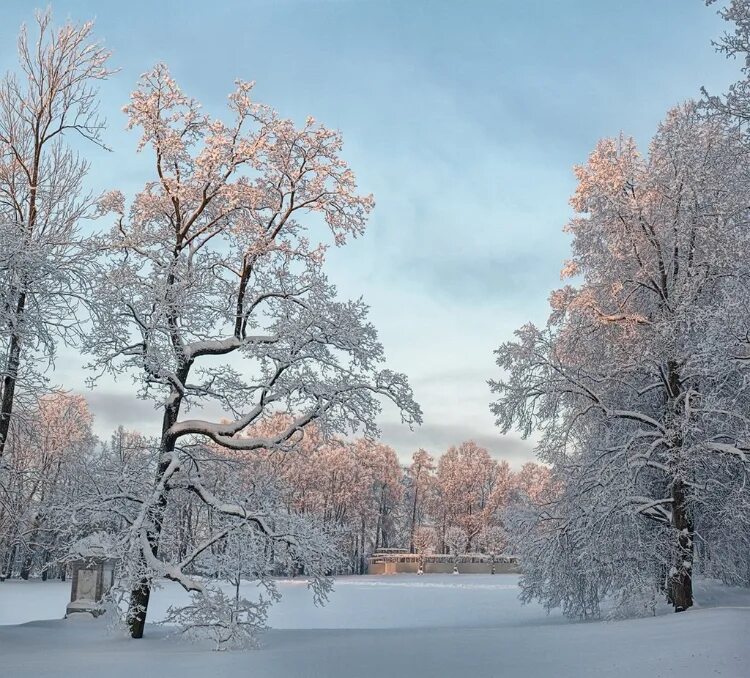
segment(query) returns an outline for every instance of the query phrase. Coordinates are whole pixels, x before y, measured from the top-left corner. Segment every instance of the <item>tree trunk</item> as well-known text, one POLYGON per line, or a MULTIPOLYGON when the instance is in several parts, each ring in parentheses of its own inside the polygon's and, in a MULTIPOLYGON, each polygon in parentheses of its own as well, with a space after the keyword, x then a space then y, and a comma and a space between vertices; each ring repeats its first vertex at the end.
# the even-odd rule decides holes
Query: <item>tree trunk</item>
POLYGON ((44 549, 42 553, 41 575, 42 581, 46 581, 49 577, 50 563, 50 554, 48 549, 44 549))
POLYGON ((22 561, 20 572, 20 577, 24 580, 28 580, 33 567, 37 541, 39 533, 39 521, 38 516, 34 518, 33 525, 33 530, 27 542, 27 549, 22 561))
POLYGON ((9 579, 13 577, 13 573, 17 547, 16 544, 13 544, 10 549, 5 565, 4 578, 9 579))
MULTIPOLYGON (((182 398, 177 391, 173 389, 170 396, 169 403, 165 409, 163 420, 160 450, 160 460, 154 480, 155 487, 159 485, 170 464, 172 454, 175 448, 175 439, 168 433, 170 429, 178 419, 182 398)), ((151 588, 150 577, 144 576, 131 591, 128 614, 128 624, 132 638, 138 639, 143 637, 151 588)), ((147 533, 147 540, 152 553, 157 556, 163 521, 167 505, 167 492, 166 487, 158 496, 150 512, 150 521, 153 527, 147 533)), ((188 364, 178 371, 178 377, 182 384, 186 381, 190 367, 188 364)), ((146 568, 144 557, 141 553, 141 567, 146 568)))
POLYGON ((381 544, 381 528, 382 514, 379 508, 378 515, 376 521, 375 536, 374 547, 374 551, 376 551, 380 548, 381 544))
POLYGON ((16 329, 11 335, 6 364, 6 371, 2 385, 2 399, 0 403, 0 459, 3 457, 10 425, 21 354, 21 338, 18 329, 24 309, 26 297, 25 293, 21 293, 16 308, 16 329))
POLYGON ((364 574, 365 570, 365 538, 366 532, 364 515, 361 519, 360 544, 360 553, 359 574, 364 574))
POLYGON ((128 621, 131 637, 135 639, 139 639, 143 637, 147 612, 150 596, 150 580, 145 577, 140 580, 138 585, 132 589, 129 604, 128 621))
MULTIPOLYGON (((135 639, 142 638, 144 630, 151 589, 149 577, 143 577, 131 591, 128 615, 128 624, 130 629, 131 637, 135 639)), ((167 494, 166 490, 160 493, 151 512, 151 521, 154 527, 147 532, 147 540, 153 555, 157 556, 162 525, 167 503, 167 494)), ((166 449, 163 442, 160 456, 162 460, 158 467, 155 479, 155 484, 159 484, 170 463, 166 459, 166 454, 174 450, 174 442, 172 441, 171 450, 166 449)), ((141 554, 141 566, 145 569, 145 557, 141 554)))
MULTIPOLYGON (((412 510, 410 530, 410 538, 409 553, 415 553, 415 542, 414 544, 415 536, 416 522, 418 499, 418 486, 415 481, 414 498, 412 506, 412 510)), ((419 477, 417 475, 417 483, 419 477)))
POLYGON ((675 564, 672 569, 670 579, 670 601, 673 605, 676 612, 680 612, 686 610, 693 605, 692 573, 694 552, 693 527, 688 514, 686 505, 684 485, 682 480, 676 479, 673 485, 672 494, 674 502, 672 516, 672 525, 677 531, 678 545, 675 564))
POLYGON ((34 555, 33 550, 29 549, 29 551, 24 557, 19 574, 22 580, 28 580, 32 569, 33 563, 33 559, 34 555))
MULTIPOLYGON (((677 532, 677 547, 675 561, 670 572, 668 597, 676 612, 687 610, 693 604, 692 571, 694 557, 693 526, 689 516, 684 483, 680 475, 681 471, 679 463, 675 461, 671 491, 673 503, 672 508, 672 526, 677 532)), ((669 390, 668 394, 676 420, 684 416, 683 401, 679 399, 682 388, 677 360, 668 360, 667 365, 667 381, 669 390)), ((678 457, 684 442, 681 436, 674 442, 673 450, 678 457)))
MULTIPOLYGON (((18 293, 14 319, 10 328, 11 334, 5 373, 2 389, 2 400, 0 404, 0 460, 4 453, 9 430, 20 363, 22 345, 21 332, 26 301, 26 292, 24 286, 13 290, 12 294, 18 293)), ((34 151, 28 205, 28 216, 24 231, 24 238, 29 240, 34 232, 37 216, 37 209, 36 202, 39 183, 39 174, 42 161, 42 143, 37 133, 34 140, 34 151)))

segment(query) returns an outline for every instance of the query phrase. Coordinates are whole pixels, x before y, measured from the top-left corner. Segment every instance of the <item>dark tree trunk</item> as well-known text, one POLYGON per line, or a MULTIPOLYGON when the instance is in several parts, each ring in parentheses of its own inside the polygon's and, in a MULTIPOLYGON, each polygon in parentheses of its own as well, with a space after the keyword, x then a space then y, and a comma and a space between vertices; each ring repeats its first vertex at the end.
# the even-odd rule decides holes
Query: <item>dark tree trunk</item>
POLYGON ((15 391, 20 364, 21 348, 21 338, 17 328, 21 324, 26 298, 25 293, 21 293, 16 306, 16 330, 12 333, 8 350, 5 374, 2 385, 2 398, 0 402, 0 459, 3 456, 9 431, 14 400, 15 391))
POLYGON ((33 551, 29 551, 24 557, 20 571, 20 577, 24 580, 28 580, 32 569, 34 556, 33 551))
POLYGON ((144 630, 151 589, 149 579, 144 577, 140 580, 138 585, 132 589, 129 604, 129 617, 128 621, 131 637, 135 639, 139 639, 143 637, 144 630))
POLYGON ((17 546, 14 544, 11 548, 6 561, 5 566, 4 578, 9 579, 13 577, 14 565, 16 556, 16 552, 17 546))
MULTIPOLYGON (((143 577, 131 591, 128 617, 128 621, 131 637, 137 639, 143 637, 151 589, 149 577, 143 577)), ((167 501, 167 494, 165 489, 158 497, 151 514, 153 528, 147 532, 147 541, 154 556, 158 556, 158 549, 164 514, 166 509, 167 501)), ((166 471, 169 464, 165 459, 165 455, 174 449, 174 443, 172 442, 172 450, 166 449, 163 443, 160 456, 162 460, 158 467, 154 484, 158 484, 166 471)), ((141 566, 145 568, 145 558, 141 553, 141 566)))
MULTIPOLYGON (((128 622, 132 638, 142 638, 144 630, 151 589, 150 578, 144 576, 131 591, 128 618, 128 622)), ((153 528, 147 532, 147 541, 154 556, 158 556, 158 549, 164 514, 166 509, 167 501, 167 495, 166 490, 159 495, 152 511, 151 518, 153 528)), ((163 444, 160 456, 162 460, 158 467, 155 484, 158 484, 166 471, 169 464, 165 459, 165 454, 174 450, 174 442, 171 442, 172 450, 166 449, 163 444)), ((145 568, 145 558, 141 554, 141 566, 145 568)))
POLYGON ((39 534, 39 519, 38 516, 34 519, 33 526, 33 531, 28 541, 28 547, 23 559, 20 571, 20 577, 25 580, 28 580, 33 567, 37 541, 39 534))
MULTIPOLYGON (((676 612, 684 611, 693 605, 692 574, 694 556, 693 527, 689 514, 684 482, 681 476, 679 457, 684 441, 680 435, 673 443, 672 450, 676 457, 671 487, 672 503, 672 527, 677 531, 677 548, 674 562, 669 575, 668 598, 676 612)), ((672 415, 677 419, 684 416, 683 402, 679 397, 682 391, 682 384, 677 361, 670 359, 667 363, 667 373, 668 397, 671 402, 672 415)))
MULTIPOLYGON (((26 301, 26 292, 23 285, 13 291, 19 295, 16 304, 14 324, 10 327, 11 335, 5 374, 2 387, 2 398, 0 404, 0 460, 3 455, 7 441, 14 401, 15 392, 20 364, 22 346, 21 331, 26 301)), ((42 158, 42 147, 44 143, 37 135, 34 141, 34 158, 31 173, 30 191, 28 201, 28 217, 24 229, 26 238, 30 238, 34 232, 37 215, 36 199, 39 182, 39 175, 42 158)), ((10 298, 13 299, 13 292, 10 298)))
MULTIPOLYGON (((163 420, 159 462, 154 482, 155 486, 159 485, 170 464, 171 456, 175 448, 175 439, 168 433, 172 426, 177 422, 182 399, 177 390, 172 390, 169 404, 165 409, 163 420)), ((132 638, 137 639, 143 637, 151 589, 151 582, 149 577, 143 577, 131 591, 128 615, 128 624, 130 632, 132 638)), ((167 505, 167 492, 165 488, 159 495, 152 509, 150 517, 152 527, 147 534, 147 540, 153 555, 157 556, 163 521, 167 505)), ((181 383, 185 383, 191 364, 187 364, 179 370, 177 376, 181 383)), ((141 553, 141 566, 145 568, 145 559, 141 553)))
POLYGON ((365 570, 365 560, 366 556, 365 541, 365 536, 366 532, 364 515, 361 519, 360 544, 360 553, 359 574, 364 574, 365 570))
POLYGON ((381 539, 380 541, 381 533, 381 527, 382 515, 379 510, 376 522, 374 549, 376 552, 380 548, 381 544, 381 539))
POLYGON ((41 575, 43 580, 46 581, 49 577, 54 575, 56 564, 52 562, 52 551, 56 545, 56 538, 53 537, 52 541, 47 543, 42 549, 41 560, 41 575))
POLYGON ((672 524, 677 532, 678 545, 676 559, 670 578, 670 601, 677 613, 689 609, 693 604, 692 572, 694 553, 693 527, 686 506, 684 485, 682 480, 676 479, 673 485, 672 495, 674 500, 672 518, 672 524))

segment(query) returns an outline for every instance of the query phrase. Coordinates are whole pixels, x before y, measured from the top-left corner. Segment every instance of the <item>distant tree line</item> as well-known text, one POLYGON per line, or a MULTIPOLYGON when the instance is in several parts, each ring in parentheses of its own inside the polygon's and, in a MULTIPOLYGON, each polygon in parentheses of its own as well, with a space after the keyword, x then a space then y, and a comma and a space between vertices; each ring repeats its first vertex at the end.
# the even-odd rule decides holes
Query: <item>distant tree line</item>
MULTIPOLYGON (((368 439, 326 440, 314 427, 286 451, 225 452, 218 445, 196 446, 190 454, 200 455, 211 473, 202 479, 209 492, 220 493, 229 485, 267 505, 269 522, 294 516, 318 527, 321 549, 325 550, 327 573, 364 573, 367 557, 380 548, 403 548, 413 553, 501 553, 508 547, 503 515, 508 506, 541 500, 550 490, 550 471, 544 466, 528 462, 516 473, 471 441, 448 449, 437 461, 422 448, 414 453, 410 465, 403 467, 392 447, 368 439)), ((65 561, 77 555, 76 544, 98 545, 116 553, 131 524, 132 502, 149 491, 149 481, 158 457, 156 440, 119 427, 108 441, 99 442, 91 432, 92 418, 83 397, 60 392, 43 396, 37 407, 14 418, 8 439, 8 457, 13 463, 6 467, 0 509, 0 577, 65 577, 65 561)), ((192 491, 176 492, 166 517, 161 549, 177 563, 211 539, 221 515, 192 491)), ((238 550, 236 566, 248 569, 248 576, 305 574, 305 562, 291 562, 285 549, 273 551, 268 543, 261 562, 238 550)), ((218 565, 227 549, 225 535, 210 542, 201 556, 186 567, 188 573, 217 577, 226 564, 218 565)), ((289 421, 281 416, 271 426, 281 430, 289 421)))

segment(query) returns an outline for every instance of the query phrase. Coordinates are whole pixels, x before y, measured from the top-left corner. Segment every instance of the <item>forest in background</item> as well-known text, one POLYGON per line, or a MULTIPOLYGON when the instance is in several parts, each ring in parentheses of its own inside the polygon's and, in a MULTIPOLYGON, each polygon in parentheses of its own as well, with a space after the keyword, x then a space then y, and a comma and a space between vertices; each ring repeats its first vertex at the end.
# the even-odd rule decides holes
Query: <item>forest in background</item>
MULTIPOLYGON (((422 448, 414 453, 410 465, 402 466, 393 448, 365 438, 327 440, 310 428, 304 438, 284 452, 239 452, 222 450, 218 445, 207 446, 199 451, 211 459, 213 472, 207 486, 212 493, 222 493, 228 484, 238 483, 237 493, 273 492, 284 512, 312 517, 335 543, 339 558, 331 561, 331 574, 364 574, 367 557, 380 548, 400 548, 412 553, 505 553, 509 543, 502 516, 509 505, 540 500, 549 491, 550 473, 546 467, 530 462, 514 473, 506 462, 493 459, 487 450, 470 441, 450 448, 436 459, 422 448)), ((14 418, 8 442, 9 463, 3 484, 4 500, 0 506, 0 578, 65 578, 66 562, 77 556, 80 546, 116 538, 126 525, 115 515, 95 522, 81 519, 102 501, 109 501, 119 492, 136 496, 145 492, 158 462, 158 440, 121 427, 106 441, 99 441, 91 431, 92 418, 84 397, 61 392, 44 396, 34 410, 21 412, 14 418)), ((209 535, 218 516, 191 492, 182 492, 172 500, 160 547, 179 562, 209 535)), ((217 558, 223 557, 225 545, 217 540, 191 569, 198 574, 213 574, 217 558)), ((273 551, 269 551, 268 571, 279 575, 304 574, 303 563, 291 572, 285 559, 275 564, 273 551)), ((272 423, 277 430, 287 423, 283 416, 272 423)))

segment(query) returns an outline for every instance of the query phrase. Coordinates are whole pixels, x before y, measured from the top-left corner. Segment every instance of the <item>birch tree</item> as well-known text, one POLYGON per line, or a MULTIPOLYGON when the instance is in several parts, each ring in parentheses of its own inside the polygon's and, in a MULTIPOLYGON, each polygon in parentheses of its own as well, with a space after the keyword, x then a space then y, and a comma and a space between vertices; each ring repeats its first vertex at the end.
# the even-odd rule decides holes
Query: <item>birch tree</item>
POLYGON ((300 536, 275 530, 269 517, 229 491, 213 493, 204 485, 201 454, 192 453, 198 440, 236 451, 289 449, 312 423, 324 434, 355 429, 376 434, 375 418, 383 399, 396 403, 406 424, 419 422, 421 415, 404 376, 382 368, 383 351, 362 301, 341 301, 323 272, 326 228, 337 246, 362 233, 374 200, 357 192, 354 175, 340 156, 342 137, 309 118, 299 127, 251 98, 252 83, 240 82, 227 101, 232 120, 226 123, 202 113, 198 103, 184 95, 163 64, 141 77, 126 109, 130 127, 141 129, 140 150, 152 150, 154 174, 126 211, 121 194, 109 194, 103 206, 120 214, 115 227, 103 244, 110 253, 108 274, 97 291, 109 313, 98 316, 87 347, 98 369, 136 374, 142 397, 155 399, 162 411, 159 459, 150 495, 139 500, 130 530, 133 582, 128 615, 132 637, 142 637, 153 577, 168 577, 200 595, 202 582, 185 574, 184 567, 231 531, 249 526, 290 549, 303 542, 300 536), (172 491, 189 491, 231 524, 212 533, 186 561, 170 562, 161 556, 160 537, 172 491), (282 432, 266 435, 254 432, 281 411, 292 418, 282 432), (229 417, 220 421, 201 417, 201 406, 210 403, 229 417))

